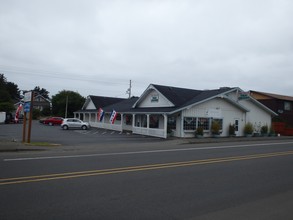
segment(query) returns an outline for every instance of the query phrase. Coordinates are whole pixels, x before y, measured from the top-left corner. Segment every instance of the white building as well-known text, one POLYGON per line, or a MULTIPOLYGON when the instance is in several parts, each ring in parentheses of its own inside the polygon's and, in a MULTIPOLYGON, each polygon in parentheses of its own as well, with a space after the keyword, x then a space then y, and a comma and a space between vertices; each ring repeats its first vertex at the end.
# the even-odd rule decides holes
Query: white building
POLYGON ((88 98, 82 110, 75 113, 75 116, 89 122, 91 126, 121 131, 126 130, 139 134, 167 138, 168 134, 177 137, 195 137, 195 130, 199 127, 203 128, 204 132, 204 136, 211 136, 211 125, 213 121, 217 121, 220 125, 221 136, 229 136, 228 129, 230 125, 234 125, 236 136, 244 136, 244 125, 249 122, 253 124, 256 132, 259 132, 260 127, 264 125, 271 126, 271 118, 277 114, 275 113, 245 93, 239 88, 231 88, 225 87, 213 90, 197 90, 150 84, 144 92, 139 98, 135 97, 128 99, 121 99, 116 102, 109 105, 99 106, 98 103, 95 104, 88 98), (113 109, 118 112, 118 116, 114 124, 109 123, 110 114, 113 109), (100 123, 97 119, 97 112, 100 107, 104 110, 105 116, 100 123))

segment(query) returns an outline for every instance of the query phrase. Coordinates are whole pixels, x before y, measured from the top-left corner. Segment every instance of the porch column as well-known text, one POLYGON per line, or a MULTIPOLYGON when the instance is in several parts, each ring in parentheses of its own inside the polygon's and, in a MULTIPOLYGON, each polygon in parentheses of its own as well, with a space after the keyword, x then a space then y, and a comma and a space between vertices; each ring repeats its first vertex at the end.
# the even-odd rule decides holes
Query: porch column
POLYGON ((150 117, 149 113, 148 115, 147 113, 147 127, 149 130, 150 117))
POLYGON ((132 126, 134 129, 135 125, 135 114, 133 114, 132 117, 132 126))
POLYGON ((167 138, 167 126, 168 118, 166 114, 162 115, 164 116, 164 138, 167 138))

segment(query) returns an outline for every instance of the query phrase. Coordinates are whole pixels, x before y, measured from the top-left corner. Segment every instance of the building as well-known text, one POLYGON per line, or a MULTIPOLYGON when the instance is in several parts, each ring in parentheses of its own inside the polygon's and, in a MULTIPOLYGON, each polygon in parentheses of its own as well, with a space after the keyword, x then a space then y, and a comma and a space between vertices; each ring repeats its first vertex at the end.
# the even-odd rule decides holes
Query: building
POLYGON ((74 115, 75 117, 80 119, 91 123, 95 123, 97 120, 97 112, 99 108, 103 108, 112 104, 120 102, 127 99, 119 98, 107 97, 101 96, 97 96, 89 95, 86 99, 86 100, 81 110, 74 112, 74 115))
MULTIPOLYGON (((83 114, 90 115, 87 121, 94 127, 104 128, 121 131, 126 130, 132 131, 133 133, 158 137, 165 138, 169 135, 182 138, 195 136, 195 130, 199 127, 203 128, 204 132, 204 136, 211 136, 211 126, 214 121, 220 123, 220 136, 229 136, 228 129, 230 125, 234 125, 236 136, 244 136, 243 130, 246 123, 251 122, 254 126, 254 132, 259 134, 261 126, 266 125, 271 127, 271 118, 277 115, 276 113, 243 91, 239 88, 233 88, 225 87, 213 90, 197 90, 167 86, 162 85, 150 84, 140 97, 133 97, 129 99, 103 106, 96 105, 93 109, 84 108, 83 114), (118 111, 118 116, 114 124, 109 123, 110 115, 113 110, 118 111), (97 112, 99 108, 103 108, 105 115, 102 121, 97 121, 97 112)), ((80 118, 80 112, 76 112, 75 116, 80 118)))
POLYGON ((275 112, 278 113, 278 118, 277 116, 276 120, 284 122, 289 127, 293 128, 293 97, 289 96, 280 95, 262 92, 256 91, 252 91, 252 90, 249 92, 251 96, 275 112))
POLYGON ((39 94, 35 94, 34 97, 33 107, 34 109, 38 109, 39 111, 43 111, 45 109, 50 109, 51 111, 52 107, 52 103, 50 99, 46 98, 43 96, 39 94))

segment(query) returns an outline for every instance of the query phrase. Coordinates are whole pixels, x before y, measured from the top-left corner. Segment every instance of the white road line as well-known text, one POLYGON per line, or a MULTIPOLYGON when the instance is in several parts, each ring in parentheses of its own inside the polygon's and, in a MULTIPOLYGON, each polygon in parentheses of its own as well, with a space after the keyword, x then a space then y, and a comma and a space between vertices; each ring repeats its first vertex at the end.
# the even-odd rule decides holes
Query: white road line
POLYGON ((112 132, 110 133, 113 134, 116 132, 114 131, 112 132))
POLYGON ((222 149, 236 148, 253 147, 271 145, 271 146, 276 145, 280 145, 293 144, 293 142, 283 142, 281 143, 269 143, 249 144, 244 145, 228 146, 207 147, 189 148, 184 148, 170 149, 160 150, 140 151, 121 152, 111 153, 92 154, 76 155, 59 156, 41 157, 20 158, 5 159, 3 160, 4 162, 15 161, 21 161, 36 160, 57 159, 75 158, 88 157, 112 156, 123 155, 145 154, 158 153, 172 152, 189 151, 203 150, 222 149))
POLYGON ((107 133, 107 132, 106 131, 101 134, 103 135, 107 133))

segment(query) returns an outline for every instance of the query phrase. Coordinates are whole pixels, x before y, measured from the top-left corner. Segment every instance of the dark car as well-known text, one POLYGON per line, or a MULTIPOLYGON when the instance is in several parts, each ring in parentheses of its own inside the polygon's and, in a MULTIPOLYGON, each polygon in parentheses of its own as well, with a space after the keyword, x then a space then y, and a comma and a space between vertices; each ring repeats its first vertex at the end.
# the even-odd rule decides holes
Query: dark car
POLYGON ((42 119, 41 118, 40 123, 46 124, 51 126, 56 125, 61 125, 63 121, 63 118, 61 117, 48 117, 50 118, 42 119))

